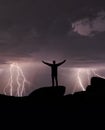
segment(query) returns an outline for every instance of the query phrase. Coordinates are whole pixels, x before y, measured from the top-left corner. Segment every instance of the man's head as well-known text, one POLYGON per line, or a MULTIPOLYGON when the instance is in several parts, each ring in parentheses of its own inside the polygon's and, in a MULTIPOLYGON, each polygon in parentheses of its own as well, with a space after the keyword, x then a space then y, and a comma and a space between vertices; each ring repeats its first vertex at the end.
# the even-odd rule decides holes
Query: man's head
POLYGON ((56 64, 56 62, 57 61, 53 60, 53 64, 56 64))

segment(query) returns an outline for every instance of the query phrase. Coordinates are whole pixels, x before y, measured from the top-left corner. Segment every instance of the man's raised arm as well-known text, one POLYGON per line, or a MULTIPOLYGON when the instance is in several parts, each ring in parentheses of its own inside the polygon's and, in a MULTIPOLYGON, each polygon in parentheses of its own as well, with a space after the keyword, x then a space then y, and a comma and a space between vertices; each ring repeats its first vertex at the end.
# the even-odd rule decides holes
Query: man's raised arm
POLYGON ((65 60, 57 64, 59 66, 63 64, 63 63, 67 61, 65 60))
POLYGON ((44 61, 42 61, 43 63, 49 66, 53 65, 44 61))

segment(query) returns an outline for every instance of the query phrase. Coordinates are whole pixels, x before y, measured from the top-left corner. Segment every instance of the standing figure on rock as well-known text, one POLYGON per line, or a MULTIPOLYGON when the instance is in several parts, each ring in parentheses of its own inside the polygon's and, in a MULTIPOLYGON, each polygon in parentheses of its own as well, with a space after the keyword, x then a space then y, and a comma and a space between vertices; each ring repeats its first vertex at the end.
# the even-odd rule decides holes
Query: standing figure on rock
POLYGON ((51 67, 51 72, 52 82, 52 86, 55 86, 54 82, 55 84, 56 81, 56 86, 58 86, 58 73, 57 75, 58 66, 62 65, 66 60, 65 60, 61 62, 56 64, 56 61, 54 59, 53 64, 45 62, 46 61, 42 61, 43 63, 51 67), (54 81, 55 79, 55 82, 54 81))

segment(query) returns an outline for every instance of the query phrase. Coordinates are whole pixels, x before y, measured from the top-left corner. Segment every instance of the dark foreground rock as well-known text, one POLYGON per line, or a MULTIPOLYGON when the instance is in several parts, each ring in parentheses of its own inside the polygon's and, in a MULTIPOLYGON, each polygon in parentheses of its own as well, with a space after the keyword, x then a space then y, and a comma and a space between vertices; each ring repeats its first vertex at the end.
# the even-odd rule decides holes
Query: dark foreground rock
POLYGON ((65 92, 65 87, 64 86, 50 87, 52 86, 48 87, 44 87, 36 90, 29 95, 31 97, 41 97, 43 98, 48 97, 57 97, 64 96, 65 92))
POLYGON ((85 92, 78 92, 74 94, 64 95, 65 89, 66 88, 62 86, 54 87, 46 87, 36 90, 26 97, 12 97, 1 95, 0 96, 0 106, 1 118, 2 120, 4 116, 6 120, 11 122, 15 122, 16 126, 20 126, 20 121, 22 126, 25 128, 29 127, 30 130, 32 128, 31 127, 35 129, 62 129, 62 128, 66 130, 67 129, 104 129, 105 127, 105 80, 100 78, 94 77, 91 80, 91 85, 88 86, 85 92), (9 119, 12 118, 11 120, 9 119))

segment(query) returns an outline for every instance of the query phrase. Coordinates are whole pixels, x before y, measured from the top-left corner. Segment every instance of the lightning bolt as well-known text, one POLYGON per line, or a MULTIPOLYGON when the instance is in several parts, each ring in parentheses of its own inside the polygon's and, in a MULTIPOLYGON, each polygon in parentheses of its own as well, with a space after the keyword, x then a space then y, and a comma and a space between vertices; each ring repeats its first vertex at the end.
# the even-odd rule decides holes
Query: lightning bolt
POLYGON ((77 78, 81 88, 82 88, 83 91, 85 91, 85 89, 82 82, 81 76, 80 75, 81 71, 80 68, 77 72, 77 78))
POLYGON ((100 75, 96 73, 96 69, 92 69, 93 74, 98 77, 105 79, 105 77, 100 75))
POLYGON ((90 82, 91 77, 95 75, 95 76, 105 79, 105 77, 100 75, 96 72, 97 69, 88 68, 90 69, 80 68, 79 68, 76 70, 77 76, 77 80, 79 84, 80 88, 81 86, 82 91, 85 91, 85 88, 83 84, 85 78, 85 82, 87 78, 88 81, 88 85, 90 82))
POLYGON ((16 95, 19 96, 23 96, 23 94, 25 91, 25 87, 28 83, 28 87, 30 84, 29 80, 28 82, 27 79, 26 80, 25 76, 21 67, 16 63, 12 63, 11 65, 10 63, 9 73, 10 71, 10 77, 8 82, 5 88, 4 89, 4 94, 8 95, 7 94, 9 89, 9 95, 12 96, 14 95, 14 91, 16 91, 16 95))
POLYGON ((90 84, 90 80, 91 74, 90 70, 87 69, 87 74, 88 84, 90 84))

